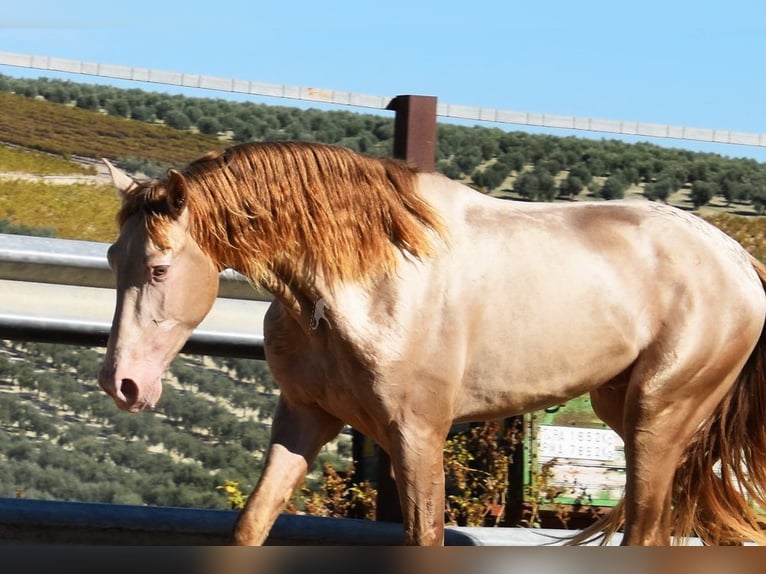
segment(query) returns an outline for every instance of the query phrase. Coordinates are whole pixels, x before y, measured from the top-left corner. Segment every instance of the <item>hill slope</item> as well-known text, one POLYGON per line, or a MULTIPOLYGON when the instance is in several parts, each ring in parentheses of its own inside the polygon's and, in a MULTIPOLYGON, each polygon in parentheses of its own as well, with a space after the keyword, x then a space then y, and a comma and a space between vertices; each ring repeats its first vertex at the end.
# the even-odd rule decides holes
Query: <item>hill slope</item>
POLYGON ((0 92, 0 140, 33 149, 43 150, 61 156, 82 156, 90 158, 106 157, 114 159, 132 156, 173 165, 185 164, 206 152, 221 146, 217 138, 174 129, 165 126, 139 122, 72 107, 0 92))
MULTIPOLYGON (((239 481, 247 491, 259 477, 269 433, 270 418, 278 395, 265 363, 256 361, 183 355, 175 360, 165 381, 162 400, 155 411, 135 414, 121 413, 95 382, 102 355, 100 351, 68 346, 0 341, 0 496, 123 503, 225 508, 229 502, 216 488, 227 480, 239 481)), ((337 460, 329 449, 325 456, 337 460)))

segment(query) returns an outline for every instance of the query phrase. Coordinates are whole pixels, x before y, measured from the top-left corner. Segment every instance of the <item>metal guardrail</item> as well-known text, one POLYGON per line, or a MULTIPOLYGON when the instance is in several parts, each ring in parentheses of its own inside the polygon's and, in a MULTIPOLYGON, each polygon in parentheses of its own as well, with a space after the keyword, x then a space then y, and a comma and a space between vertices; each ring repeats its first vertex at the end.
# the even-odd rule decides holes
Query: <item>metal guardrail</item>
MULTIPOLYGON (((226 510, 140 506, 96 503, 49 501, 6 498, 0 500, 0 538, 3 542, 63 544, 132 545, 224 545, 229 543, 238 511, 226 510)), ((266 543, 272 545, 396 545, 403 543, 403 533, 401 525, 360 520, 343 520, 285 514, 278 518, 266 543)))
MULTIPOLYGON (((228 544, 238 511, 224 510, 142 506, 0 498, 0 544, 64 544, 154 546, 198 545, 212 546, 228 544)), ((397 546, 405 543, 402 524, 354 519, 281 514, 271 530, 265 545, 296 546, 397 546)), ((565 544, 565 537, 576 531, 544 529, 509 528, 447 527, 445 531, 445 546, 536 546, 565 544)), ((620 540, 619 534, 611 543, 616 545, 620 540)))
MULTIPOLYGON (((100 346, 105 346, 111 326, 115 303, 114 281, 106 259, 108 244, 91 242, 0 234, 0 338, 100 346)), ((221 276, 219 296, 208 316, 191 336, 182 352, 263 359, 263 317, 272 299, 270 294, 254 289, 242 276, 226 270, 221 276)))

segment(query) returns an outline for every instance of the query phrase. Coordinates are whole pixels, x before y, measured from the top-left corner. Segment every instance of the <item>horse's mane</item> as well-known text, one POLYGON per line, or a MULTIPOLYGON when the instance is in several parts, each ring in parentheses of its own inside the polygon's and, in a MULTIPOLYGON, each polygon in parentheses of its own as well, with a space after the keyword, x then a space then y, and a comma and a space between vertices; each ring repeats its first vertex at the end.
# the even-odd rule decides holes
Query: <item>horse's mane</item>
MULTIPOLYGON (((326 278, 344 281, 363 280, 381 272, 392 272, 397 260, 396 249, 415 258, 423 258, 431 253, 434 237, 444 233, 439 217, 416 191, 417 170, 400 161, 364 156, 343 148, 321 144, 288 142, 242 144, 208 154, 191 163, 181 172, 192 237, 220 268, 233 267, 258 283, 276 273, 322 273, 326 278)), ((172 206, 168 207, 167 196, 173 194, 174 177, 144 183, 127 195, 118 217, 121 226, 134 212, 143 209, 151 239, 162 244, 165 225, 173 216, 172 206)))

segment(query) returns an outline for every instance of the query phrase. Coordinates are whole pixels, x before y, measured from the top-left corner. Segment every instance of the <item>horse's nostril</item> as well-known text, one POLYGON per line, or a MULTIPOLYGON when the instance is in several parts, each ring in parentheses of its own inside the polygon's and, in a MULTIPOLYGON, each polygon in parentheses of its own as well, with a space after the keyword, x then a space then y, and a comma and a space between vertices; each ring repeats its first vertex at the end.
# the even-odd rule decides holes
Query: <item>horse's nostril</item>
POLYGON ((132 379, 126 378, 121 380, 120 391, 124 398, 126 403, 130 406, 133 406, 138 400, 139 394, 139 390, 137 385, 132 379))

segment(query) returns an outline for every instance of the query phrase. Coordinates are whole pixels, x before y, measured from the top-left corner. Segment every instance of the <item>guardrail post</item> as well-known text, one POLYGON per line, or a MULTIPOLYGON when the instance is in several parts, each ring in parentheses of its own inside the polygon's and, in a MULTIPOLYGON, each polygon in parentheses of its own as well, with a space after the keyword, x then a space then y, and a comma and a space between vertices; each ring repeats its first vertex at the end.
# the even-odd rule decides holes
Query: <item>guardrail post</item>
POLYGON ((435 171, 436 142, 437 136, 436 108, 437 98, 432 96, 400 95, 393 98, 386 108, 395 111, 394 157, 403 159, 422 170, 430 172, 435 171))

